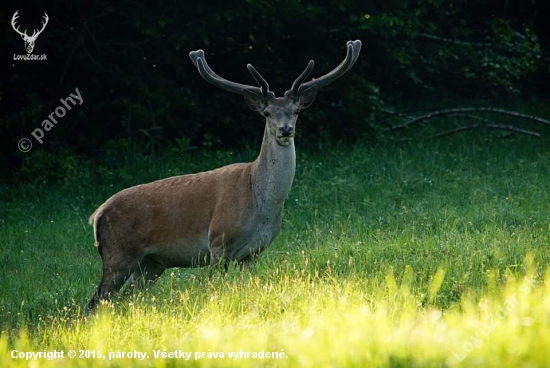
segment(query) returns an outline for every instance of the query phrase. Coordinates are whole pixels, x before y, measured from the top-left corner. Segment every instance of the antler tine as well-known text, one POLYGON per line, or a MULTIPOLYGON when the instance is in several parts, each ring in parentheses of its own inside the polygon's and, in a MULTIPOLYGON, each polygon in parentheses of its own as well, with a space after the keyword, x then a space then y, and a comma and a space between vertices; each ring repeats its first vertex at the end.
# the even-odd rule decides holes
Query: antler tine
POLYGON ((252 75, 253 77, 256 81, 261 87, 262 92, 263 96, 268 97, 270 97, 270 95, 274 95, 273 93, 269 91, 269 87, 268 83, 259 73, 251 64, 247 64, 247 68, 252 75))
POLYGON ((205 59, 205 55, 203 49, 198 50, 190 53, 189 55, 194 65, 198 68, 197 62, 198 58, 202 59, 206 70, 207 72, 218 79, 222 80, 225 79, 221 77, 214 72, 209 66, 205 59))
POLYGON ((214 72, 209 66, 205 59, 203 50, 199 50, 188 53, 193 63, 197 68, 201 76, 208 82, 216 86, 226 90, 230 92, 237 93, 241 93, 245 89, 256 94, 263 95, 262 89, 258 87, 232 82, 221 77, 214 72))
POLYGON ((358 59, 362 43, 359 39, 355 41, 347 41, 347 53, 346 57, 337 67, 327 74, 321 77, 306 83, 301 84, 298 88, 296 95, 298 95, 307 89, 315 85, 319 88, 322 88, 330 84, 347 72, 355 63, 358 59))
POLYGON ((294 82, 292 86, 290 91, 286 92, 290 92, 293 97, 297 97, 298 96, 299 88, 303 82, 307 79, 311 72, 314 66, 314 61, 310 60, 306 68, 294 82))

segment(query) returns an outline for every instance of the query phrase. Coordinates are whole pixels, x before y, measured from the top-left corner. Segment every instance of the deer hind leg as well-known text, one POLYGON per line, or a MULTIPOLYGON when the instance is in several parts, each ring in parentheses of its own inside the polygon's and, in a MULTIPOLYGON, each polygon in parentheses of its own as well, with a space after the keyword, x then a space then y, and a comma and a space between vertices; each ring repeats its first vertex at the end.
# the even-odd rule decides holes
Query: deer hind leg
POLYGON ((103 261, 103 276, 94 294, 87 305, 87 311, 92 312, 100 301, 101 300, 110 300, 113 295, 120 290, 120 289, 135 270, 138 265, 138 259, 127 255, 116 254, 105 254, 105 253, 100 245, 100 251, 103 261))
POLYGON ((125 291, 126 296, 127 295, 137 291, 145 290, 152 286, 158 279, 162 275, 166 268, 156 262, 150 258, 145 257, 131 275, 128 280, 128 285, 125 291))

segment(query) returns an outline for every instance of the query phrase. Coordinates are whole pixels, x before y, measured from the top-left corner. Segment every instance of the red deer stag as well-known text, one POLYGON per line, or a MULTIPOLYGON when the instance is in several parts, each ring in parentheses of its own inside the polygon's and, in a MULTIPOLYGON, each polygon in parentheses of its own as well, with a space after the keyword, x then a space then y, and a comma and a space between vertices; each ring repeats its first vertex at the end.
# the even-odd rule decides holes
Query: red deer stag
POLYGON ((103 261, 103 277, 87 307, 92 311, 100 300, 107 300, 127 282, 138 289, 151 284, 168 268, 215 265, 222 259, 226 268, 229 261, 245 262, 265 249, 276 237, 281 227, 283 206, 293 182, 296 162, 294 140, 296 122, 299 112, 312 104, 319 89, 328 85, 343 75, 355 64, 360 52, 361 41, 347 41, 347 56, 341 64, 329 73, 319 78, 304 83, 313 69, 314 62, 310 61, 305 70, 294 82, 290 90, 285 92, 284 97, 278 98, 269 89, 268 84, 251 64, 246 66, 260 87, 231 82, 217 75, 208 65, 203 50, 190 52, 190 58, 202 77, 210 83, 230 92, 242 94, 249 107, 265 117, 266 121, 260 153, 255 162, 233 164, 210 171, 173 177, 125 189, 112 196, 91 215, 90 222, 94 227, 95 243, 103 261))

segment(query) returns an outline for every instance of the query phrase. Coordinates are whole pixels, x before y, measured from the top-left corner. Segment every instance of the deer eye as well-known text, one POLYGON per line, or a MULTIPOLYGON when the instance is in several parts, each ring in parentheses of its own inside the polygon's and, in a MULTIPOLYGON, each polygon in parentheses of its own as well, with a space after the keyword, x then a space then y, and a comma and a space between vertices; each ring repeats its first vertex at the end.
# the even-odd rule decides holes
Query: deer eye
POLYGON ((267 111, 266 111, 262 114, 266 117, 270 117, 271 115, 271 113, 267 111))
POLYGON ((293 113, 294 115, 298 115, 298 114, 300 110, 298 109, 294 110, 293 113))

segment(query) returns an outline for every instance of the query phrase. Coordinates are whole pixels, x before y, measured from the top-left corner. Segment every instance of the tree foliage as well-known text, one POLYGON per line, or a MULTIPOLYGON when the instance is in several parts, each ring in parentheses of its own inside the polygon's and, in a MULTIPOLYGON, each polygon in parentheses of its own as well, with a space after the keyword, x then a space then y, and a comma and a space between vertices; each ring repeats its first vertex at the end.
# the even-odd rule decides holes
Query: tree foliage
MULTIPOLYGON (((277 0, 156 2, 122 0, 117 2, 60 1, 26 10, 19 4, 7 4, 1 14, 8 20, 17 9, 30 29, 46 10, 51 22, 36 43, 35 53, 48 55, 48 61, 13 62, 0 87, 3 108, 0 117, 4 141, 1 165, 4 173, 23 164, 25 170, 56 170, 63 158, 51 159, 59 152, 89 157, 103 154, 109 141, 129 139, 140 143, 152 155, 168 143, 170 147, 208 147, 240 144, 262 134, 262 119, 249 111, 242 98, 216 88, 203 81, 188 58, 189 51, 203 48, 215 73, 241 83, 254 83, 246 68, 247 62, 255 65, 279 96, 283 93, 311 59, 316 61, 313 77, 327 73, 344 58, 346 40, 362 39, 364 47, 358 63, 347 75, 318 96, 318 102, 300 118, 301 140, 324 135, 335 137, 354 137, 372 131, 379 110, 386 104, 436 93, 463 95, 511 95, 540 92, 543 85, 530 77, 546 67, 532 17, 538 5, 526 4, 519 6, 520 11, 508 12, 509 1, 424 0, 362 1, 277 0), (17 153, 17 140, 29 136, 75 87, 83 91, 84 103, 72 111, 28 154, 17 153), (53 153, 41 155, 45 160, 34 160, 35 149, 53 153)), ((0 45, 15 54, 24 54, 21 38, 9 29, 0 35, 0 45)))

